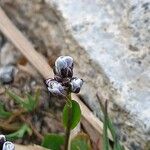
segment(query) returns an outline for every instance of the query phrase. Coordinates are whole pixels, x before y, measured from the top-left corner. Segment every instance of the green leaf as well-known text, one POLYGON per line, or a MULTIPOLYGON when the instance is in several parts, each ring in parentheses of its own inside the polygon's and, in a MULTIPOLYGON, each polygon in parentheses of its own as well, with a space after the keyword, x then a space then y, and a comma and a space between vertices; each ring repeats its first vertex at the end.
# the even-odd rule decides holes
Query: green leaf
POLYGON ((107 124, 113 138, 114 143, 114 147, 113 150, 123 150, 122 146, 121 146, 119 141, 117 137, 116 131, 112 123, 112 122, 108 116, 107 114, 107 123, 109 124, 107 124))
POLYGON ((6 92, 9 96, 10 97, 17 103, 21 105, 21 107, 26 108, 27 106, 27 105, 24 99, 23 99, 19 96, 9 90, 6 90, 6 92))
POLYGON ((85 134, 83 133, 81 133, 77 135, 71 142, 71 150, 92 150, 90 141, 89 137, 85 134))
POLYGON ((116 138, 116 132, 111 120, 109 119, 111 118, 107 117, 108 121, 108 127, 110 131, 113 138, 114 141, 116 138))
POLYGON ((73 105, 69 106, 67 102, 63 110, 63 123, 65 127, 67 127, 68 121, 70 122, 70 127, 72 129, 76 127, 80 120, 81 116, 81 110, 79 105, 76 101, 72 100, 71 99, 71 104, 73 105), (67 119, 70 119, 70 121, 69 120, 67 119))
POLYGON ((113 138, 114 143, 114 147, 113 150, 123 150, 123 147, 121 146, 119 141, 117 137, 116 131, 112 123, 112 122, 108 116, 107 115, 107 119, 108 123, 107 121, 108 124, 107 124, 113 138))
MULTIPOLYGON (((113 138, 114 141, 116 137, 116 134, 115 129, 109 117, 107 116, 108 127, 110 131, 113 138)), ((105 108, 102 102, 99 97, 98 95, 98 97, 101 109, 103 113, 104 115, 105 113, 105 108)))
POLYGON ((104 115, 104 121, 106 118, 105 118, 107 114, 107 128, 110 130, 114 143, 113 150, 124 150, 124 149, 123 145, 122 147, 118 139, 117 138, 116 130, 111 120, 106 112, 106 108, 107 106, 104 107, 104 106, 101 101, 99 97, 98 95, 98 97, 100 104, 101 109, 104 115))
POLYGON ((32 96, 28 94, 27 93, 27 98, 29 98, 25 101, 27 101, 27 108, 29 112, 33 111, 34 110, 36 106, 35 107, 35 102, 32 96))
POLYGON ((10 97, 17 103, 20 104, 25 103, 23 101, 25 100, 23 99, 11 91, 7 89, 6 92, 9 96, 10 97))
POLYGON ((35 106, 37 106, 39 102, 40 92, 40 90, 38 88, 34 96, 35 104, 35 106))
POLYGON ((27 99, 23 99, 14 93, 8 90, 6 91, 9 96, 17 103, 23 108, 29 112, 31 112, 36 109, 37 105, 38 107, 39 97, 39 90, 37 90, 34 96, 32 96, 29 94, 27 94, 27 99))
POLYGON ((6 139, 12 141, 16 140, 17 139, 23 138, 23 137, 27 132, 30 136, 32 132, 32 131, 27 124, 23 124, 25 125, 22 125, 20 129, 17 131, 10 134, 6 135, 6 139))
POLYGON ((114 146, 113 150, 124 150, 124 147, 120 145, 119 141, 116 136, 116 139, 114 141, 114 146))
POLYGON ((42 146, 49 149, 56 150, 61 150, 62 145, 63 147, 64 141, 64 136, 62 135, 52 134, 49 134, 45 135, 45 136, 42 142, 42 146))
POLYGON ((107 129, 108 129, 108 121, 107 108, 107 102, 106 100, 105 107, 105 111, 104 109, 105 113, 104 111, 104 117, 103 130, 103 150, 109 150, 109 141, 107 129))
POLYGON ((29 94, 27 94, 28 100, 27 99, 28 104, 28 108, 30 112, 31 111, 35 110, 38 105, 39 101, 40 92, 41 91, 37 90, 34 96, 32 96, 29 94))
POLYGON ((10 112, 8 112, 4 110, 4 107, 1 103, 0 105, 0 118, 9 118, 10 117, 12 113, 10 112))

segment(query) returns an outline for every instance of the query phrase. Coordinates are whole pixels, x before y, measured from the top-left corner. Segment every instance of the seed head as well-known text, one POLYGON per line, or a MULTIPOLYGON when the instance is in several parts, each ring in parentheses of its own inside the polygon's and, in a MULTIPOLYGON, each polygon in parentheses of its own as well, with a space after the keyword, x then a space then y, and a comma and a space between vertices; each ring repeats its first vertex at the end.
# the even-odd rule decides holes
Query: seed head
POLYGON ((73 77, 73 58, 69 56, 61 56, 57 58, 55 62, 54 73, 54 79, 51 78, 46 80, 45 82, 47 86, 49 91, 54 95, 61 96, 65 96, 65 98, 67 94, 72 92, 77 93, 79 93, 81 88, 83 84, 83 80, 75 77, 73 77))
POLYGON ((6 140, 5 135, 0 135, 0 148, 1 150, 5 141, 6 143, 6 140))
POLYGON ((6 141, 3 145, 3 146, 2 150, 15 150, 15 147, 13 143, 8 141, 6 141))
POLYGON ((73 58, 69 56, 61 56, 57 58, 55 62, 55 66, 54 71, 55 75, 62 77, 62 78, 71 77, 73 76, 73 58))
POLYGON ((47 79, 46 82, 46 84, 50 93, 54 95, 61 96, 63 96, 65 93, 64 87, 61 85, 62 84, 53 79, 47 79))
POLYGON ((83 80, 79 78, 75 77, 73 78, 72 79, 70 83, 71 87, 71 91, 74 93, 79 93, 81 88, 83 84, 83 80))

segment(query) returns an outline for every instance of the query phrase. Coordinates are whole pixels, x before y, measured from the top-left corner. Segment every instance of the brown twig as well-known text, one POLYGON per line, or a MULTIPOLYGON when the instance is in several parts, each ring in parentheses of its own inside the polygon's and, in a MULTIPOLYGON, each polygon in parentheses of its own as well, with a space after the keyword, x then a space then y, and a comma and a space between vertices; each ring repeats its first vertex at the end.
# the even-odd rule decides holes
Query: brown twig
POLYGON ((17 126, 17 124, 13 123, 14 124, 1 123, 0 124, 0 128, 4 129, 2 130, 11 131, 15 131, 19 129, 21 127, 17 126))
POLYGON ((31 122, 22 115, 20 116, 19 116, 22 121, 29 125, 33 132, 37 137, 39 139, 42 141, 44 137, 42 137, 44 136, 40 134, 32 124, 31 122))
POLYGON ((102 97, 103 96, 97 93, 96 96, 98 100, 103 113, 105 112, 105 106, 104 106, 107 99, 103 100, 105 99, 102 97), (104 105, 103 102, 102 101, 104 101, 104 105))
POLYGON ((41 110, 40 113, 43 115, 47 116, 51 118, 51 117, 56 118, 55 114, 53 114, 50 112, 45 111, 41 110))
POLYGON ((50 112, 48 112, 41 110, 40 112, 41 114, 49 117, 50 118, 52 118, 58 121, 60 121, 60 118, 59 118, 54 114, 50 112))
POLYGON ((10 117, 9 118, 7 121, 4 122, 7 124, 8 124, 14 121, 14 119, 17 119, 15 118, 26 112, 26 110, 22 109, 18 110, 20 111, 14 112, 13 111, 13 115, 10 117))

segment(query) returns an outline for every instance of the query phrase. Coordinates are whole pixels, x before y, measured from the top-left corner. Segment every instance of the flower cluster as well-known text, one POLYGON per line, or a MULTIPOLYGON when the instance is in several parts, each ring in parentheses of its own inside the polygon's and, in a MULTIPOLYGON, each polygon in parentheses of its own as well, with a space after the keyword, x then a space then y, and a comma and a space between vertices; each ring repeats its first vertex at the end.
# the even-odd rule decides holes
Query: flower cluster
POLYGON ((13 143, 9 141, 6 141, 6 139, 4 135, 0 135, 0 150, 15 150, 15 147, 13 143))
POLYGON ((79 93, 81 88, 83 84, 83 80, 76 77, 73 77, 73 66, 74 66, 73 62, 73 58, 69 56, 61 56, 57 58, 55 62, 54 73, 54 79, 50 78, 45 81, 49 91, 51 94, 59 96, 66 96, 66 95, 68 92, 79 93))

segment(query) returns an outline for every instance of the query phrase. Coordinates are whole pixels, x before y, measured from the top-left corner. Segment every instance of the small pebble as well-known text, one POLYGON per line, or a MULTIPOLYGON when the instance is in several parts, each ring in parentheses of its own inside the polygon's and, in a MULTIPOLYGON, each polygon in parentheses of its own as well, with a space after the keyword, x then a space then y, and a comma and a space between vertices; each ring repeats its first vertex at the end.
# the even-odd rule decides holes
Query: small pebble
POLYGON ((14 78, 15 71, 15 67, 11 66, 5 66, 1 68, 0 69, 0 83, 4 84, 8 84, 12 82, 13 82, 14 78))
POLYGON ((4 93, 5 93, 5 88, 4 87, 0 87, 0 95, 4 93))
POLYGON ((16 50, 14 46, 10 43, 6 42, 8 43, 5 43, 1 49, 0 54, 0 64, 3 66, 9 65, 13 65, 17 63, 15 62, 17 62, 20 55, 21 54, 17 51, 16 50))

